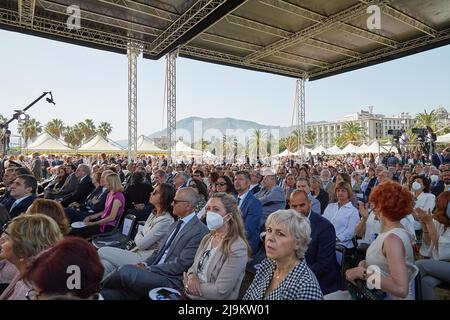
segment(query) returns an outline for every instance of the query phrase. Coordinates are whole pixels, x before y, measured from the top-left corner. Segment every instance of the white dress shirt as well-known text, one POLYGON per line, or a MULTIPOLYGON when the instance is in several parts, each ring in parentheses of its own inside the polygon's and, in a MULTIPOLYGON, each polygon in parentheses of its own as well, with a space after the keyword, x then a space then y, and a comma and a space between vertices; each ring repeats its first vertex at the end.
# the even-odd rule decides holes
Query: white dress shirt
POLYGON ((337 240, 337 244, 340 244, 344 246, 349 249, 354 247, 352 240, 355 235, 355 229, 360 220, 360 217, 357 209, 353 205, 350 201, 339 208, 338 203, 330 203, 325 210, 322 216, 327 219, 332 223, 335 228, 337 240))
MULTIPOLYGON (((428 193, 422 192, 416 199, 415 203, 414 208, 419 208, 423 210, 428 213, 428 210, 433 211, 436 201, 435 202, 436 197, 432 193, 428 193)), ((414 221, 414 226, 415 230, 420 230, 422 229, 421 224, 419 221, 414 221)))

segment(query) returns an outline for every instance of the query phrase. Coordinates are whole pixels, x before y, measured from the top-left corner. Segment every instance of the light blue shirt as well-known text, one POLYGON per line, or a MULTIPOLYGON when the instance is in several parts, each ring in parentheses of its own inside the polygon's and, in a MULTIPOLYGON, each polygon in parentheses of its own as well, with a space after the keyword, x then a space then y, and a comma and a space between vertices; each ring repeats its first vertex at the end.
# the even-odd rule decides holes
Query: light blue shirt
MULTIPOLYGON (((180 220, 183 221, 183 222, 178 232, 178 235, 184 227, 193 219, 196 214, 195 211, 180 220)), ((160 264, 164 263, 169 250, 170 250, 170 248, 174 243, 175 242, 172 242, 170 247, 169 246, 165 251, 158 264, 160 264)), ((170 239, 175 231, 177 229, 174 229, 171 233, 169 237, 166 239, 170 239)))
POLYGON ((238 200, 240 197, 239 208, 240 209, 242 205, 245 200, 246 197, 250 191, 250 188, 248 191, 241 196, 238 195, 238 200))

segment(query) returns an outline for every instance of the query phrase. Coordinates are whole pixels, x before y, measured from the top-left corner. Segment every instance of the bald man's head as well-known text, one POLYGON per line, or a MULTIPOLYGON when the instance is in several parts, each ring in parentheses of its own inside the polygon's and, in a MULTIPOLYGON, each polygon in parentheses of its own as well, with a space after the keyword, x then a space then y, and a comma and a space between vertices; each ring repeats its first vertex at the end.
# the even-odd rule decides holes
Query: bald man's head
POLYGON ((295 190, 291 193, 289 203, 290 204, 290 208, 298 212, 303 214, 308 217, 311 207, 311 203, 305 191, 301 190, 295 190))

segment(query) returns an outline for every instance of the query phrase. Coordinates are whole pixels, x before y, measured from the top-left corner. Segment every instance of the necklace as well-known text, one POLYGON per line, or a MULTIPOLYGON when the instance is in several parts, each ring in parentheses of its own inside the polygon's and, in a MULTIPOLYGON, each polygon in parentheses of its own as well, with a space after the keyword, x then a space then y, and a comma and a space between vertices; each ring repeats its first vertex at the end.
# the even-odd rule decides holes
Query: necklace
POLYGON ((280 279, 282 276, 283 275, 283 279, 295 266, 296 264, 297 266, 298 261, 294 261, 294 263, 291 263, 287 269, 286 268, 286 272, 285 272, 280 271, 280 268, 276 267, 274 272, 274 276, 277 281, 280 280, 280 279), (284 276, 283 274, 284 273, 284 276))

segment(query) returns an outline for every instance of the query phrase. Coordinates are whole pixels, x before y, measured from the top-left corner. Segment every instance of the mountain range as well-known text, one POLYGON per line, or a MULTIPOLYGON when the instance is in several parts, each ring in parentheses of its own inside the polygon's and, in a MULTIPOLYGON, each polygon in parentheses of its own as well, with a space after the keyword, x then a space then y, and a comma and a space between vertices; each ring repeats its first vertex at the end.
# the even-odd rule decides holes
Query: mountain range
MULTIPOLYGON (((285 127, 261 124, 253 121, 243 120, 232 118, 204 118, 194 116, 182 119, 176 122, 177 134, 177 138, 181 137, 185 140, 190 141, 188 140, 195 141, 191 137, 195 137, 196 142, 200 137, 200 131, 204 136, 204 140, 209 140, 214 135, 217 139, 219 135, 228 134, 230 135, 240 131, 253 133, 254 130, 268 130, 268 132, 275 132, 279 129, 279 138, 283 138, 288 136, 292 130, 292 127, 285 127)), ((159 138, 163 136, 166 136, 167 128, 153 133, 148 136, 150 138, 159 138)), ((127 140, 121 140, 116 142, 126 147, 127 143, 127 140)))

